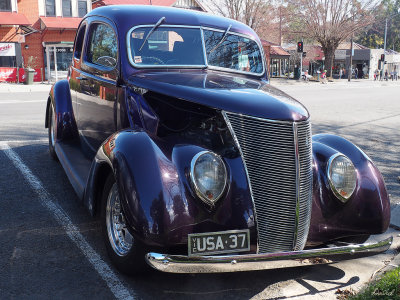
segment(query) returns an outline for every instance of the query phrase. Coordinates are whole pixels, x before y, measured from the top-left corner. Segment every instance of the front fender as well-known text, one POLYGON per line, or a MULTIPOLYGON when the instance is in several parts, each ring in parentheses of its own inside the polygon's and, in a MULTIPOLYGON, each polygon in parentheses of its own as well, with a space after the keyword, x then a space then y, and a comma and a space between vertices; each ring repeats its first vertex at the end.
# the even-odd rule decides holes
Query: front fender
POLYGON ((368 156, 356 146, 347 140, 338 136, 326 134, 313 135, 313 203, 310 230, 308 238, 308 245, 319 244, 334 239, 350 236, 366 234, 366 235, 383 233, 388 228, 390 220, 390 202, 383 178, 380 172, 368 156), (336 153, 341 153, 347 156, 351 160, 355 167, 357 172, 357 186, 355 191, 346 204, 344 204, 335 197, 329 185, 327 174, 327 166, 329 158, 336 153))
MULTIPOLYGON (((255 224, 254 210, 243 165, 240 156, 233 158, 223 158, 229 170, 230 183, 223 196, 214 208, 210 208, 195 196, 190 186, 188 174, 191 160, 199 152, 206 149, 197 146, 166 141, 156 137, 151 137, 145 131, 124 130, 113 135, 100 147, 92 166, 92 174, 105 163, 110 167, 116 179, 119 189, 122 205, 130 228, 135 237, 143 241, 148 245, 171 248, 187 247, 187 234, 197 232, 209 232, 240 229, 249 229, 251 238, 251 251, 256 252, 257 236, 255 224)), ((95 199, 89 197, 89 207, 93 207, 95 199)), ((96 175, 89 175, 89 185, 97 180, 92 180, 96 175)))
POLYGON ((77 128, 72 106, 72 102, 69 83, 68 80, 60 80, 53 85, 50 91, 46 109, 45 128, 48 128, 48 118, 51 105, 54 107, 56 114, 57 119, 56 124, 57 124, 56 137, 57 140, 66 140, 77 136, 77 128))

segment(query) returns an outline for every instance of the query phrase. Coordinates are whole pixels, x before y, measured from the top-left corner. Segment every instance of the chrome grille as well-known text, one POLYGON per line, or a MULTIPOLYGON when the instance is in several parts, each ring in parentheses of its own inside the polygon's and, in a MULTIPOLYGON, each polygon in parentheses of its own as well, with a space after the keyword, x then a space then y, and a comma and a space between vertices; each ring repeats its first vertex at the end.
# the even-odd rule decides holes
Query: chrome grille
POLYGON ((263 253, 279 251, 288 251, 302 249, 306 241, 309 228, 311 210, 312 176, 311 128, 309 121, 297 122, 281 122, 224 112, 224 116, 241 151, 247 171, 256 213, 258 232, 259 253, 263 253))

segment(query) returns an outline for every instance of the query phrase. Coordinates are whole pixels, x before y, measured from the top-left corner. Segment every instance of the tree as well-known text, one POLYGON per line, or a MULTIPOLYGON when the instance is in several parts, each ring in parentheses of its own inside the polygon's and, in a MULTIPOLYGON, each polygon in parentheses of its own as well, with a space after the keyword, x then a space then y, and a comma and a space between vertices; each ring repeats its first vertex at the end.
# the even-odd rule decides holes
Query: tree
POLYGON ((386 19, 388 19, 387 42, 387 48, 395 50, 400 52, 400 12, 399 14, 400 6, 400 0, 383 0, 378 10, 376 15, 375 22, 368 27, 358 35, 356 41, 365 46, 372 48, 384 48, 384 37, 385 25, 386 19))
POLYGON ((267 1, 268 0, 213 0, 209 3, 211 3, 212 9, 217 13, 225 17, 233 19, 244 23, 256 31, 263 25, 271 19, 271 8, 267 1))
POLYGON ((290 0, 289 5, 295 7, 296 15, 296 20, 301 22, 303 26, 302 32, 304 36, 315 40, 321 44, 325 57, 325 64, 327 71, 327 76, 331 76, 334 56, 335 51, 339 44, 361 29, 373 23, 374 19, 374 10, 376 7, 376 1, 372 0, 295 0, 290 0))

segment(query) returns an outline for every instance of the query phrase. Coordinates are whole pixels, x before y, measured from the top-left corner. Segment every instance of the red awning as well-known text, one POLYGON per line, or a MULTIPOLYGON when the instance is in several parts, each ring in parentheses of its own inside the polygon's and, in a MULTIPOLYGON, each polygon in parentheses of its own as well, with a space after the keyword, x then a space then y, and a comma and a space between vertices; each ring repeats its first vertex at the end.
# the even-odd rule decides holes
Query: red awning
POLYGON ((82 19, 83 18, 69 17, 40 17, 41 21, 44 26, 45 27, 49 29, 77 29, 82 19))
POLYGON ((31 24, 26 17, 26 16, 20 13, 12 12, 0 12, 0 25, 31 25, 31 24))
POLYGON ((290 53, 289 53, 282 48, 283 47, 277 46, 271 46, 270 55, 281 56, 290 56, 290 53))

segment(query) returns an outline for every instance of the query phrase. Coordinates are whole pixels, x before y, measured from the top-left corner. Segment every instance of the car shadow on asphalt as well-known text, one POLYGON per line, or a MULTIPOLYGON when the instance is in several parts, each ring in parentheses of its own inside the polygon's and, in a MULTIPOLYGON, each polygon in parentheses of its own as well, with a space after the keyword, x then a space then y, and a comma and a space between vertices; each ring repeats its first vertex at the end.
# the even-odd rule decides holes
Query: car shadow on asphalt
POLYGON ((350 285, 356 283, 360 280, 358 276, 354 276, 347 280, 342 280, 346 275, 344 271, 332 265, 318 265, 320 266, 303 267, 258 271, 231 273, 209 274, 172 274, 157 272, 152 272, 140 278, 128 277, 126 279, 134 289, 138 297, 144 299, 151 299, 156 297, 158 299, 205 299, 221 299, 225 298, 234 299, 249 299, 254 297, 256 299, 280 299, 318 294, 323 292, 345 288, 350 285), (280 292, 285 289, 285 284, 292 279, 299 284, 299 288, 284 295, 280 292), (329 286, 327 289, 321 289, 314 286, 313 281, 318 285, 325 284, 329 286))

